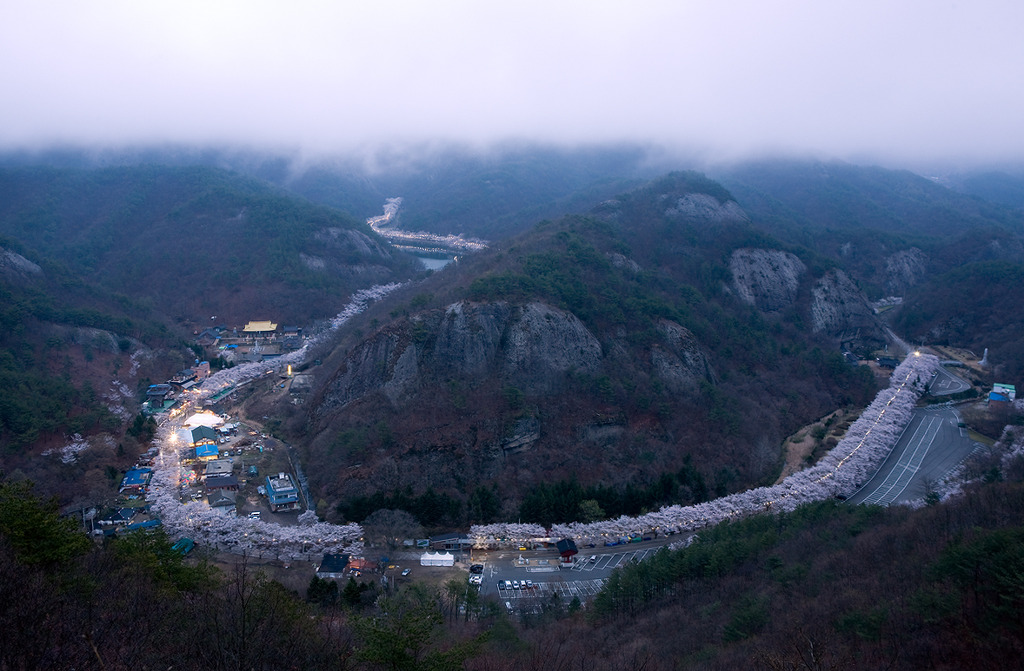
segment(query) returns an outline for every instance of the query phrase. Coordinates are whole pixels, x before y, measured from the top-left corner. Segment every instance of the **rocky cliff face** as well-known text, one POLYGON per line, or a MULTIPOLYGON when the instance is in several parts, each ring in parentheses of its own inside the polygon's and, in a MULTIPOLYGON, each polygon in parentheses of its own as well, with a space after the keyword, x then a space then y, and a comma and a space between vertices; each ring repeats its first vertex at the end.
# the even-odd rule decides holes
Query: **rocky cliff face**
POLYGON ((714 196, 702 193, 689 193, 679 198, 665 213, 668 217, 680 217, 715 222, 726 222, 745 221, 748 217, 740 206, 733 199, 721 204, 714 196))
POLYGON ((884 342, 884 335, 871 307, 864 295, 844 271, 835 269, 827 273, 815 283, 812 289, 812 300, 810 308, 812 331, 818 333, 843 340, 862 339, 884 342))
POLYGON ((658 379, 664 382, 671 391, 680 394, 692 393, 698 390, 702 381, 715 382, 716 376, 707 355, 696 338, 689 330, 674 322, 663 319, 657 326, 663 338, 662 343, 651 348, 651 358, 652 374, 658 379))
POLYGON ((910 288, 920 283, 926 276, 926 265, 929 258, 919 249, 915 247, 906 250, 902 250, 886 258, 886 277, 885 288, 889 295, 901 296, 910 288))
POLYGON ((538 302, 516 307, 503 302, 476 304, 461 301, 439 311, 418 315, 407 323, 382 330, 355 349, 326 388, 322 405, 329 408, 341 407, 370 393, 381 392, 395 405, 416 392, 422 385, 445 380, 453 376, 482 379, 494 376, 528 394, 544 394, 556 391, 568 372, 595 374, 601 365, 602 349, 598 340, 574 315, 538 302))
POLYGON ((9 280, 23 280, 33 276, 37 276, 42 275, 42 269, 36 264, 17 253, 7 249, 0 247, 0 277, 9 280))
POLYGON ((801 260, 793 254, 779 250, 755 249, 736 249, 730 257, 730 270, 733 281, 732 287, 741 300, 763 311, 772 312, 791 306, 796 300, 801 280, 807 269, 801 260))

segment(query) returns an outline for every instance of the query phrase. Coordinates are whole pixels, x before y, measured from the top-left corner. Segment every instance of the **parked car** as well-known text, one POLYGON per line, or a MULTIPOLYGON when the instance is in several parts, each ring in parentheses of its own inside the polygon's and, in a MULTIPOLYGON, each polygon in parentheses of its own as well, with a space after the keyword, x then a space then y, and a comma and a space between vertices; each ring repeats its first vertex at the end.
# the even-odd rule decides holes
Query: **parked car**
POLYGON ((402 576, 406 576, 410 575, 411 571, 411 569, 409 568, 405 568, 401 573, 402 576))
POLYGON ((532 589, 534 585, 533 584, 532 580, 526 580, 524 586, 524 588, 528 589, 532 589))
POLYGON ((470 573, 477 574, 482 574, 484 569, 484 565, 480 564, 475 564, 470 567, 470 573))

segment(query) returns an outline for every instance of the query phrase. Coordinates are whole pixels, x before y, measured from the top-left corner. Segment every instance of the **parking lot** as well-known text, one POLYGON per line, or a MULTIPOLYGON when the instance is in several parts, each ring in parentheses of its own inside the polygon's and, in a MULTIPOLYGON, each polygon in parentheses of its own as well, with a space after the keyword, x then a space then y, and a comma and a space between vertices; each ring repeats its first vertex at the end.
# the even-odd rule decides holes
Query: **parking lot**
POLYGON ((601 571, 607 571, 620 567, 633 560, 639 562, 644 560, 647 556, 661 548, 647 548, 633 551, 613 552, 588 555, 577 555, 577 560, 569 570, 586 572, 601 571))
POLYGON ((554 593, 569 600, 576 596, 582 601, 587 600, 598 593, 606 581, 603 577, 589 580, 551 580, 539 582, 535 580, 532 588, 509 589, 499 588, 498 593, 499 598, 506 601, 521 599, 541 599, 548 598, 554 593))
POLYGON ((569 599, 577 597, 585 601, 597 593, 613 570, 633 561, 642 561, 660 548, 656 547, 634 548, 627 546, 615 553, 609 547, 602 553, 597 549, 588 554, 581 553, 575 556, 575 562, 571 565, 560 565, 557 555, 540 552, 527 553, 527 559, 516 553, 502 553, 489 557, 482 572, 481 595, 494 594, 503 601, 526 600, 551 597, 552 592, 569 599), (505 580, 518 582, 522 585, 527 580, 532 581, 533 587, 505 588, 505 580))

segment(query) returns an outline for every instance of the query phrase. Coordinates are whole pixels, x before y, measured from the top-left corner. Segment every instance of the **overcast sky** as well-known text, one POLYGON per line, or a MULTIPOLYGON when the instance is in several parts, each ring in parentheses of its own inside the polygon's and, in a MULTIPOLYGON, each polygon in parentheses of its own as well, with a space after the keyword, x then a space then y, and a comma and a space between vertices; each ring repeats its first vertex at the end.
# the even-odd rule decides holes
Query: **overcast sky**
POLYGON ((632 140, 703 149, 725 156, 780 150, 854 159, 987 161, 1024 159, 1024 0, 720 0, 540 2, 361 1, 192 2, 0 0, 0 148, 65 142, 116 145, 141 142, 242 143, 277 148, 300 146, 311 152, 343 150, 383 142, 454 141, 483 143, 514 138, 565 143, 632 140))

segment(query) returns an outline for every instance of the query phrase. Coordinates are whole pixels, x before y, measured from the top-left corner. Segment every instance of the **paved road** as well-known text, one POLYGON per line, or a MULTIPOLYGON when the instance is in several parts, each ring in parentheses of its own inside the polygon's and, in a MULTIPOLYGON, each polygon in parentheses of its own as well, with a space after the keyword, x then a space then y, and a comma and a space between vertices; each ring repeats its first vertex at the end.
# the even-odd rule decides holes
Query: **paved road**
POLYGON ((876 473, 860 490, 848 500, 852 503, 867 503, 885 505, 922 498, 926 492, 926 484, 940 479, 980 446, 968 437, 966 430, 958 428, 959 417, 955 410, 945 406, 914 410, 914 416, 889 456, 876 473))
POLYGON ((935 396, 955 394, 970 389, 970 384, 941 366, 934 377, 928 388, 929 393, 935 396))

